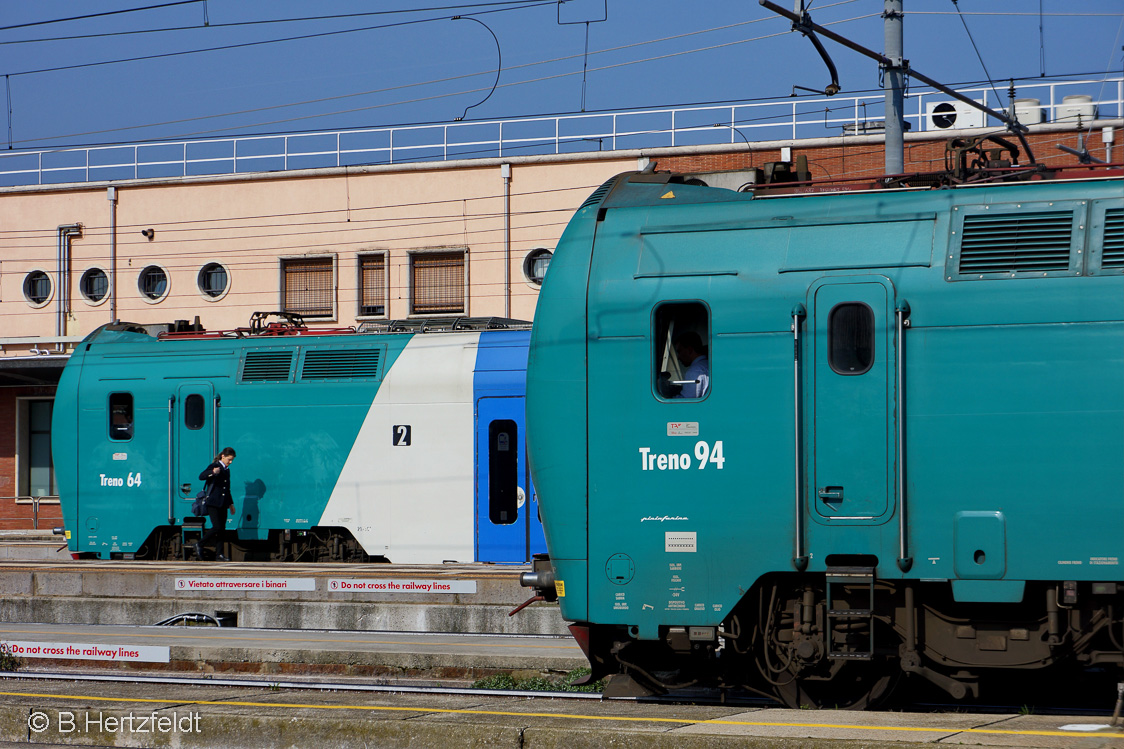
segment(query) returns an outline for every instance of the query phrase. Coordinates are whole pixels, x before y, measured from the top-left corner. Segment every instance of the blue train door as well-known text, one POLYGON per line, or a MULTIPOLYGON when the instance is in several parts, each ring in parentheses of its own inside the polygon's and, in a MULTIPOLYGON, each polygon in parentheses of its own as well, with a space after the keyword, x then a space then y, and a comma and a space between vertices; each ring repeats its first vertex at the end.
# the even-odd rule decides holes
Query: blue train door
POLYGON ((813 286, 812 321, 814 369, 811 449, 812 485, 809 500, 820 518, 853 523, 873 523, 883 520, 891 506, 892 457, 895 446, 894 415, 891 400, 895 360, 892 346, 893 290, 887 279, 867 277, 860 279, 826 279, 813 286))
POLYGON ((477 400, 476 427, 477 480, 476 485, 476 560, 485 562, 520 563, 530 561, 532 553, 545 551, 545 543, 536 498, 527 467, 525 451, 524 397, 484 397, 477 400))
POLYGON ((221 447, 217 445, 216 403, 211 383, 181 384, 176 391, 176 397, 171 409, 173 450, 174 458, 172 472, 173 494, 180 499, 176 503, 175 516, 181 519, 190 512, 190 501, 203 486, 198 477, 221 447))

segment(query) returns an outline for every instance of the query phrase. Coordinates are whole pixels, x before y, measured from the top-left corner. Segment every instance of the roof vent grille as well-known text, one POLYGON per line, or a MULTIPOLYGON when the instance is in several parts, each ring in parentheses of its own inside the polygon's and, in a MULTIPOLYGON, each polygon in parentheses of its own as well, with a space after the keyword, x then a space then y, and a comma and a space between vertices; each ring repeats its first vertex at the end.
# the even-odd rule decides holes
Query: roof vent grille
POLYGON ((1124 268, 1124 208, 1106 209, 1105 216, 1105 226, 1101 268, 1124 268))
POLYGON ((601 202, 612 188, 618 177, 613 177, 604 183, 593 192, 579 208, 579 211, 584 208, 591 205, 595 205, 601 202))
POLYGON ((242 382, 286 381, 290 379, 294 352, 290 350, 278 351, 267 350, 263 351, 247 351, 242 369, 241 378, 242 382))
POLYGON ((318 380, 356 378, 374 378, 378 376, 381 350, 377 348, 366 348, 362 349, 344 349, 312 350, 306 351, 301 373, 301 380, 318 380))
POLYGON ((1012 214, 985 214, 965 215, 964 220, 959 267, 960 274, 1066 271, 1069 269, 1073 223, 1072 211, 1043 211, 1012 214))

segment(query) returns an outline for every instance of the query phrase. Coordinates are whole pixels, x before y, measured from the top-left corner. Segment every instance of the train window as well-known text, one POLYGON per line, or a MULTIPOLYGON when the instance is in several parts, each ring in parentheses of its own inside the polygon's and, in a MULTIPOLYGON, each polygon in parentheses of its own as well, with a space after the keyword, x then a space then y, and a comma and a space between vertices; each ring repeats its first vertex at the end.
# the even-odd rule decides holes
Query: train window
POLYGON ((666 303, 657 308, 654 318, 654 387, 660 397, 670 399, 690 399, 703 398, 708 394, 711 382, 709 352, 709 316, 707 307, 699 302, 666 303))
POLYGON ((205 423, 205 401, 203 396, 197 393, 193 393, 186 396, 184 403, 184 416, 185 426, 187 429, 196 430, 201 429, 205 423))
POLYGON ((828 327, 829 348, 828 357, 830 366, 834 372, 844 375, 861 375, 870 370, 873 364, 875 355, 875 322, 873 310, 865 304, 852 302, 837 305, 830 311, 828 327))
POLYGON ((129 393, 112 393, 109 397, 109 435, 112 440, 128 440, 132 438, 134 421, 133 414, 133 396, 129 393))
POLYGON ((488 460, 489 488, 489 519, 494 524, 506 525, 515 523, 518 516, 518 428, 515 421, 506 419, 492 421, 489 425, 489 453, 488 460))

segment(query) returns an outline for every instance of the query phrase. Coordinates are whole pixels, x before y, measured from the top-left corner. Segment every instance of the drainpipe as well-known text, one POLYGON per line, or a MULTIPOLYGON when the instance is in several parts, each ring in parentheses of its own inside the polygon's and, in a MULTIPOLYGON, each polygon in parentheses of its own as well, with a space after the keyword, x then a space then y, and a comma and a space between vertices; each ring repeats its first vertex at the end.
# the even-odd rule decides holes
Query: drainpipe
MULTIPOLYGON (((71 310, 71 242, 73 237, 82 235, 82 224, 76 223, 68 225, 59 225, 57 229, 56 280, 56 326, 55 333, 57 339, 66 335, 66 319, 71 310)), ((63 351, 63 342, 56 342, 56 351, 63 351)))
POLYGON ((511 254, 511 167, 509 163, 501 164, 501 176, 504 181, 504 301, 505 305, 504 318, 511 318, 511 297, 510 276, 511 254))
POLYGON ((111 202, 110 217, 110 274, 109 283, 111 322, 115 324, 118 320, 117 309, 116 240, 117 198, 117 187, 107 187, 107 199, 111 202))

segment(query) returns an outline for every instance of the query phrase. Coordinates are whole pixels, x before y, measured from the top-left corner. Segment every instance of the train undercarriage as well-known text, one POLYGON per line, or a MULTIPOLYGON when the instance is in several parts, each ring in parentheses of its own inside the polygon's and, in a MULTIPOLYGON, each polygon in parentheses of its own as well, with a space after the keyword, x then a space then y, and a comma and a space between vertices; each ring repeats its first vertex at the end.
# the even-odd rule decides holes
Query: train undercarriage
POLYGON ((954 601, 949 583, 876 580, 870 569, 839 568, 824 574, 780 575, 761 580, 719 627, 661 626, 659 641, 638 641, 623 627, 575 625, 575 635, 591 660, 594 679, 611 675, 607 694, 663 693, 698 686, 740 689, 777 699, 788 707, 868 708, 887 702, 904 679, 931 692, 957 701, 996 700, 1006 687, 988 692, 989 686, 1009 683, 1011 675, 1028 684, 1033 676, 1065 672, 1099 673, 1115 684, 1124 672, 1124 597, 1115 583, 1028 582, 1020 603, 966 603, 954 601))
MULTIPOLYGON (((265 540, 239 540, 231 530, 226 533, 226 556, 234 561, 262 561, 316 563, 324 562, 339 563, 365 563, 390 561, 384 557, 367 555, 360 544, 346 528, 318 526, 309 529, 293 530, 271 530, 265 540)), ((135 555, 135 559, 166 560, 196 560, 194 543, 200 536, 198 530, 189 530, 187 539, 179 526, 163 526, 155 528, 135 555)))

